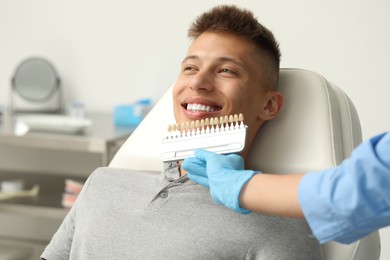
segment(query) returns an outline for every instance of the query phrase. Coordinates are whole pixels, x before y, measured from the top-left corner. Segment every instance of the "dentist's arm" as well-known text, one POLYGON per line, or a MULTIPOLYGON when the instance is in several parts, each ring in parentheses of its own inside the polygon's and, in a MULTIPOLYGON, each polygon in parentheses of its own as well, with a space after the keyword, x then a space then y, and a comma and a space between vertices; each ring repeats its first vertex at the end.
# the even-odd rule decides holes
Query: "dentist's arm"
POLYGON ((304 217, 299 204, 297 191, 300 180, 304 174, 292 174, 286 175, 266 174, 244 169, 244 161, 242 157, 236 154, 222 155, 204 150, 195 150, 196 157, 186 159, 182 164, 182 168, 188 172, 188 177, 193 181, 210 188, 210 194, 215 203, 224 205, 233 210, 242 213, 249 213, 253 211, 261 212, 269 214, 291 217, 304 217))
MULTIPOLYGON (((233 163, 227 156, 219 155, 202 150, 196 151, 196 157, 187 159, 183 163, 182 167, 189 172, 190 179, 209 187, 213 200, 234 210, 247 213, 251 210, 271 214, 284 216, 301 217, 302 213, 308 222, 314 234, 320 242, 334 240, 344 243, 350 243, 362 237, 379 228, 390 225, 390 132, 374 137, 358 146, 349 158, 339 166, 321 171, 306 174, 280 175, 262 174, 244 169, 242 164, 233 163), (230 199, 229 203, 225 203, 226 198, 230 199)), ((238 161, 238 155, 228 155, 238 161)))
POLYGON ((298 188, 298 196, 303 213, 317 239, 321 242, 333 240, 345 243, 350 243, 361 238, 378 229, 390 225, 390 132, 374 137, 358 146, 353 152, 350 158, 344 161, 340 166, 318 172, 306 174, 302 179, 298 188))
POLYGON ((239 198, 239 202, 241 207, 249 210, 274 215, 303 218, 304 217, 298 199, 298 187, 303 174, 275 175, 277 174, 256 174, 242 189, 239 198))

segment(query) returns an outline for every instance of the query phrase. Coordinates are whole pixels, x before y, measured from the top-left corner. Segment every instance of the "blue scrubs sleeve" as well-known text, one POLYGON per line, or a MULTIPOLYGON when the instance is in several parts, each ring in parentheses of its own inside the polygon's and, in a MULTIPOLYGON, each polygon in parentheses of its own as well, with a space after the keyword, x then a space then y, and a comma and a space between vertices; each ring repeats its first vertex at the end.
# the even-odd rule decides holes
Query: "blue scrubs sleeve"
POLYGON ((315 237, 322 243, 332 240, 342 243, 351 243, 382 227, 390 225, 390 131, 372 138, 358 146, 349 158, 337 167, 332 168, 318 172, 307 173, 302 179, 298 189, 298 196, 302 210, 315 237))

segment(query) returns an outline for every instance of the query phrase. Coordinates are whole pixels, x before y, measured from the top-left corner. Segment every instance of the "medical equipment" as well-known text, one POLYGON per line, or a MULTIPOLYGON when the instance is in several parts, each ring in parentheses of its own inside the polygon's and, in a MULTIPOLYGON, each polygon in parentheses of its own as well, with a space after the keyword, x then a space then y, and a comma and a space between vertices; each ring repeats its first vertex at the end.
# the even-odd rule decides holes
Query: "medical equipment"
POLYGON ((167 136, 162 139, 162 148, 161 159, 163 162, 176 161, 194 156, 194 149, 201 148, 221 154, 235 153, 240 152, 245 148, 245 143, 247 128, 247 126, 243 124, 244 118, 242 113, 218 118, 209 118, 178 124, 169 125, 167 136))
POLYGON ((39 57, 31 57, 22 61, 17 67, 11 81, 11 95, 10 99, 11 111, 18 112, 32 112, 59 113, 62 109, 62 97, 61 80, 54 66, 47 59, 39 57))
POLYGON ((67 134, 74 134, 79 133, 83 131, 88 127, 92 125, 92 121, 86 118, 76 117, 62 115, 44 114, 34 114, 28 115, 18 116, 16 121, 15 132, 16 135, 23 135, 30 131, 49 132, 67 134))
POLYGON ((118 105, 114 107, 114 124, 117 126, 137 126, 147 114, 152 106, 152 100, 149 98, 142 98, 144 99, 140 99, 133 103, 129 104, 118 105))

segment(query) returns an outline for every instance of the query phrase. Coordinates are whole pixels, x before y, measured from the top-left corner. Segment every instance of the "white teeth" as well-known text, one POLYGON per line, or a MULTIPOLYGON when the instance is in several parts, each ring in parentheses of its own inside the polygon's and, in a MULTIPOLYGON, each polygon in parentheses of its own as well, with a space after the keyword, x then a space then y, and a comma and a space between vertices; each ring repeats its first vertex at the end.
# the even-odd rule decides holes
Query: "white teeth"
POLYGON ((194 104, 196 103, 190 104, 190 102, 187 106, 187 110, 191 110, 193 112, 198 112, 202 111, 209 112, 213 112, 217 109, 215 107, 199 104, 194 104))

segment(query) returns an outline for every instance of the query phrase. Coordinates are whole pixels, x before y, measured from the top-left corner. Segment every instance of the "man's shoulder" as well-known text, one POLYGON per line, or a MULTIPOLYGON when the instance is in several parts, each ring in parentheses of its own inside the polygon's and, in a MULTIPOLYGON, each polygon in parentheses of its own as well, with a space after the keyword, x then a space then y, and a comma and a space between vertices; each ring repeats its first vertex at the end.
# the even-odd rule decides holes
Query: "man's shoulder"
POLYGON ((129 174, 144 176, 157 176, 161 173, 157 171, 139 170, 135 170, 123 168, 103 167, 99 167, 95 169, 95 171, 91 174, 98 175, 102 174, 109 175, 123 175, 127 176, 129 174))

